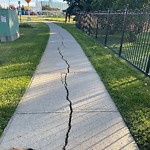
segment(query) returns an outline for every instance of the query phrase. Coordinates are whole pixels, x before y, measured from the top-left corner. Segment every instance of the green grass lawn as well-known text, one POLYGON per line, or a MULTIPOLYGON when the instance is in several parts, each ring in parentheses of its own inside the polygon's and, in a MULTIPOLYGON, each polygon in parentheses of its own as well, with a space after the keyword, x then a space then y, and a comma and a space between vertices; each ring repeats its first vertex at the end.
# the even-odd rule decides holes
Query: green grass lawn
MULTIPOLYGON (((61 21, 61 22, 65 21, 65 18, 63 17, 56 17, 44 16, 46 15, 42 16, 43 15, 39 16, 30 16, 31 20, 31 22, 32 22, 36 21, 35 22, 39 21, 39 22, 47 20, 54 21, 61 21)), ((27 22, 28 21, 27 17, 28 19, 28 15, 22 15, 21 18, 22 22, 27 22)), ((20 19, 20 17, 18 16, 19 21, 20 19)))
POLYGON ((20 32, 21 34, 20 38, 13 42, 0 43, 0 135, 1 135, 9 120, 13 114, 15 110, 17 105, 24 93, 28 85, 37 65, 39 62, 42 54, 46 47, 49 35, 49 29, 47 25, 43 23, 29 23, 32 25, 27 28, 20 28, 20 32))
POLYGON ((92 38, 88 36, 81 31, 75 28, 75 24, 56 23, 59 25, 68 30, 75 38, 81 46, 92 64, 101 78, 110 94, 118 108, 118 109, 123 117, 125 122, 129 128, 140 149, 143 150, 150 150, 150 79, 130 65, 124 60, 120 58, 108 49, 104 47, 97 42, 92 38))
MULTIPOLYGON (((53 21, 51 22, 55 21, 60 22, 65 22, 65 17, 64 16, 60 17, 55 17, 57 16, 52 17, 44 15, 45 16, 40 15, 42 16, 30 16, 31 20, 31 22, 36 22, 49 21, 53 21)), ((27 22, 28 20, 28 15, 22 15, 21 18, 21 22, 27 22)), ((72 15, 70 22, 73 23, 74 22, 73 19, 74 18, 72 15)), ((20 21, 20 16, 18 16, 18 20, 20 21)))

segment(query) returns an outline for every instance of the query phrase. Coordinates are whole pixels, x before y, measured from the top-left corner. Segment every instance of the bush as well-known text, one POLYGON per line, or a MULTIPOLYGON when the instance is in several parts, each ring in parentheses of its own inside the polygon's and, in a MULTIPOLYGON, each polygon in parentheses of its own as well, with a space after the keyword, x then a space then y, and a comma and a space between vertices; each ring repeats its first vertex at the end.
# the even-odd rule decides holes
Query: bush
POLYGON ((22 23, 18 26, 21 28, 32 28, 34 27, 29 24, 25 23, 22 23))

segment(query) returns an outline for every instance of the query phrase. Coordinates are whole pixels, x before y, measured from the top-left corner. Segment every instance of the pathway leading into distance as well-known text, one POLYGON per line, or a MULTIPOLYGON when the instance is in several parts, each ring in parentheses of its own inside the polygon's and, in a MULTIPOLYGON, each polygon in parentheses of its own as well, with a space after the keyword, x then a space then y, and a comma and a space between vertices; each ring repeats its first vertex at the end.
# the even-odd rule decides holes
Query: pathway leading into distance
POLYGON ((0 150, 8 150, 12 147, 17 147, 32 148, 36 150, 105 150, 103 149, 112 150, 136 150, 138 148, 115 105, 96 72, 83 52, 80 46, 68 32, 55 24, 47 22, 51 30, 49 42, 30 84, 29 88, 24 95, 14 115, 8 125, 0 141, 0 150))

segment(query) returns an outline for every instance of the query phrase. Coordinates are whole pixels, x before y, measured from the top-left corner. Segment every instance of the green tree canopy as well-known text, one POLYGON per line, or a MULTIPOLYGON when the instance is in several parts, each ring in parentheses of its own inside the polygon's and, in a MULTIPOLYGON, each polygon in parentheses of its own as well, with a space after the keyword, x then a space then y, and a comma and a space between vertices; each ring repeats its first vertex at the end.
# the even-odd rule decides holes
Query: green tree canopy
POLYGON ((109 8, 112 8, 113 7, 113 3, 117 0, 108 0, 110 1, 104 0, 93 0, 91 4, 91 7, 92 11, 106 10, 109 8))
POLYGON ((51 7, 48 5, 43 5, 42 8, 42 10, 51 10, 51 7))
POLYGON ((127 5, 128 3, 129 9, 139 9, 145 7, 145 6, 150 7, 150 0, 63 0, 66 1, 68 3, 69 7, 67 10, 70 12, 77 11, 77 10, 86 11, 88 12, 91 11, 108 10, 108 8, 111 9, 116 10, 120 10, 124 9, 127 5))
POLYGON ((142 8, 146 6, 150 6, 149 3, 150 5, 150 0, 115 0, 115 2, 113 4, 113 8, 116 9, 123 9, 126 5, 127 7, 127 3, 129 5, 129 9, 138 9, 142 8))

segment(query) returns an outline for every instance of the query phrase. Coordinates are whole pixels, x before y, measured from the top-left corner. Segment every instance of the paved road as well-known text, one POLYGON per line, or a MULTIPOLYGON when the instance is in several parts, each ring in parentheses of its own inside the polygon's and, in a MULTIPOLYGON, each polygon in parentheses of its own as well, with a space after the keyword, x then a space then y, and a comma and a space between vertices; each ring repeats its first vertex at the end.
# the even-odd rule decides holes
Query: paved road
POLYGON ((105 149, 110 150, 118 150, 122 149, 127 150, 133 150, 138 149, 124 122, 110 96, 98 76, 80 47, 73 37, 65 30, 58 26, 52 23, 48 23, 51 30, 49 42, 30 84, 28 89, 22 99, 15 113, 7 127, 1 139, 0 150, 7 150, 12 147, 16 147, 33 148, 37 150, 101 150, 105 149))

